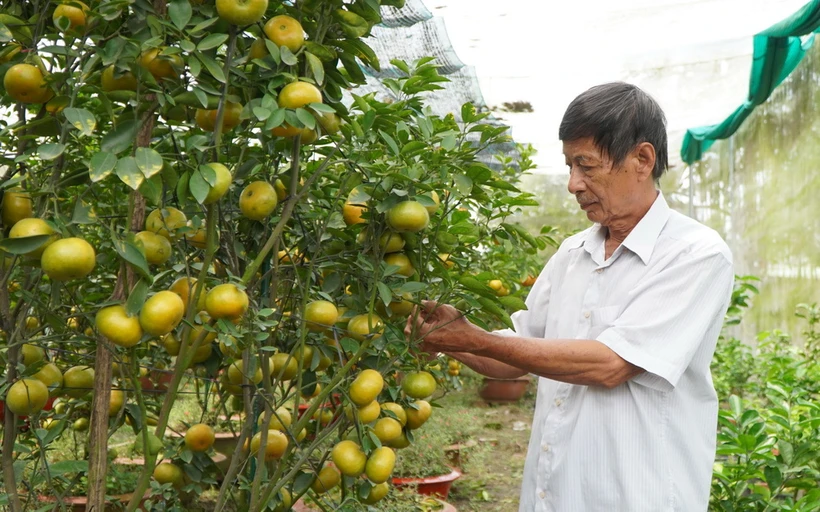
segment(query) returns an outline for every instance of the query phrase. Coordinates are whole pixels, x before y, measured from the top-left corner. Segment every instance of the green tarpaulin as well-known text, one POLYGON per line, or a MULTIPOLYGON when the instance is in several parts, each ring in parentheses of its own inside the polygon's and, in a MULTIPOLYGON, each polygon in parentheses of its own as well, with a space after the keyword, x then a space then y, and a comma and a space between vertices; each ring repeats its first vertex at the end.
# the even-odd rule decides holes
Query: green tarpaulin
POLYGON ((733 134, 756 107, 766 101, 773 91, 797 66, 813 43, 815 33, 820 27, 820 0, 812 0, 792 16, 755 35, 753 45, 753 61, 748 95, 746 101, 721 123, 714 125, 697 127, 687 130, 682 144, 681 155, 684 162, 691 164, 701 159, 704 152, 708 150, 716 140, 727 138, 733 134))

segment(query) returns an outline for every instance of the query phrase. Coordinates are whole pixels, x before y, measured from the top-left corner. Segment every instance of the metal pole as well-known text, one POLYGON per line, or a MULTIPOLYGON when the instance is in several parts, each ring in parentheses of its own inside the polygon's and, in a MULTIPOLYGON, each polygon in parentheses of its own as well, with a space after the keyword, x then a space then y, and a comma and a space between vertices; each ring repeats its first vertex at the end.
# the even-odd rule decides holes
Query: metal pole
POLYGON ((727 193, 728 199, 728 218, 726 236, 729 247, 733 250, 734 248, 734 236, 733 232, 734 228, 734 221, 733 217, 734 213, 734 191, 735 187, 734 182, 735 158, 734 143, 734 135, 731 135, 728 140, 728 189, 727 193))
POLYGON ((693 203, 694 193, 694 185, 693 172, 694 170, 692 165, 689 165, 688 168, 689 196, 689 208, 688 215, 692 218, 694 218, 694 207, 693 203))

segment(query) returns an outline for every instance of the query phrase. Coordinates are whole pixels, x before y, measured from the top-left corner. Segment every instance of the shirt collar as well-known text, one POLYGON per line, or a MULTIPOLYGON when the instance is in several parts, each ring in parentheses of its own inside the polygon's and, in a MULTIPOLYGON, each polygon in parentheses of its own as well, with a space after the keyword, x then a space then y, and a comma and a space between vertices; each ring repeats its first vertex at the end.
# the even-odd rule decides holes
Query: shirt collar
MULTIPOLYGON (((670 209, 661 191, 648 211, 626 238, 622 245, 640 257, 644 264, 648 263, 654 249, 655 243, 670 215, 670 209)), ((605 228, 596 222, 594 225, 566 241, 567 249, 576 249, 582 246, 591 254, 605 242, 605 228)))

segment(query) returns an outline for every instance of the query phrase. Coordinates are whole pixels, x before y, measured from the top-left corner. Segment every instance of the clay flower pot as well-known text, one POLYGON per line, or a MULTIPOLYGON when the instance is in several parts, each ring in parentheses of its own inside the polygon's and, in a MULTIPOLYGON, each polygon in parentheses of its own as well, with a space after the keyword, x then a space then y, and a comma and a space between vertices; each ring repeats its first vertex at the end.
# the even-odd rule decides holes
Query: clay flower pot
POLYGON ((430 477, 396 477, 392 478, 392 483, 396 488, 415 487, 419 494, 430 496, 438 496, 441 500, 446 500, 453 482, 463 475, 458 469, 453 468, 449 474, 430 477))
POLYGON ((482 387, 479 392, 481 398, 490 403, 513 403, 519 401, 523 396, 527 389, 530 382, 529 377, 522 377, 514 379, 500 379, 484 377, 484 382, 482 387))
MULTIPOLYGON (((87 509, 88 498, 84 496, 66 496, 61 501, 68 512, 85 512, 87 509)), ((108 496, 106 500, 106 505, 110 505, 111 508, 118 507, 124 507, 131 499, 134 493, 120 494, 122 495, 108 496)), ((57 498, 52 496, 38 495, 37 500, 41 503, 54 504, 54 510, 60 510, 57 498)), ((139 505, 139 510, 147 511, 145 504, 151 497, 151 491, 146 491, 139 505)), ((156 505, 156 496, 153 501, 156 505)))

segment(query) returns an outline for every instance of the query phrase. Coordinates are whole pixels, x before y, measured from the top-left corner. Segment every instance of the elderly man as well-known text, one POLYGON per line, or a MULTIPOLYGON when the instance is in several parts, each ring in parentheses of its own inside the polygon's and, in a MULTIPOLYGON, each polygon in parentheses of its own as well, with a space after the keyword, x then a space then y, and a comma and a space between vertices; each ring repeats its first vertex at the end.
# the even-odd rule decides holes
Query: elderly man
POLYGON ((609 83, 585 91, 569 105, 558 131, 569 172, 568 188, 594 225, 565 240, 541 273, 527 300, 528 310, 513 315, 515 331, 488 332, 470 323, 453 307, 426 301, 417 316, 408 318, 407 334, 423 338, 427 351, 444 352, 486 376, 511 379, 531 372, 540 377, 520 500, 520 512, 691 512, 707 510, 716 435, 717 401, 710 373, 710 363, 731 295, 733 283, 732 255, 718 233, 671 209, 656 186, 667 165, 667 140, 664 114, 657 102, 637 87, 623 83, 609 83))

